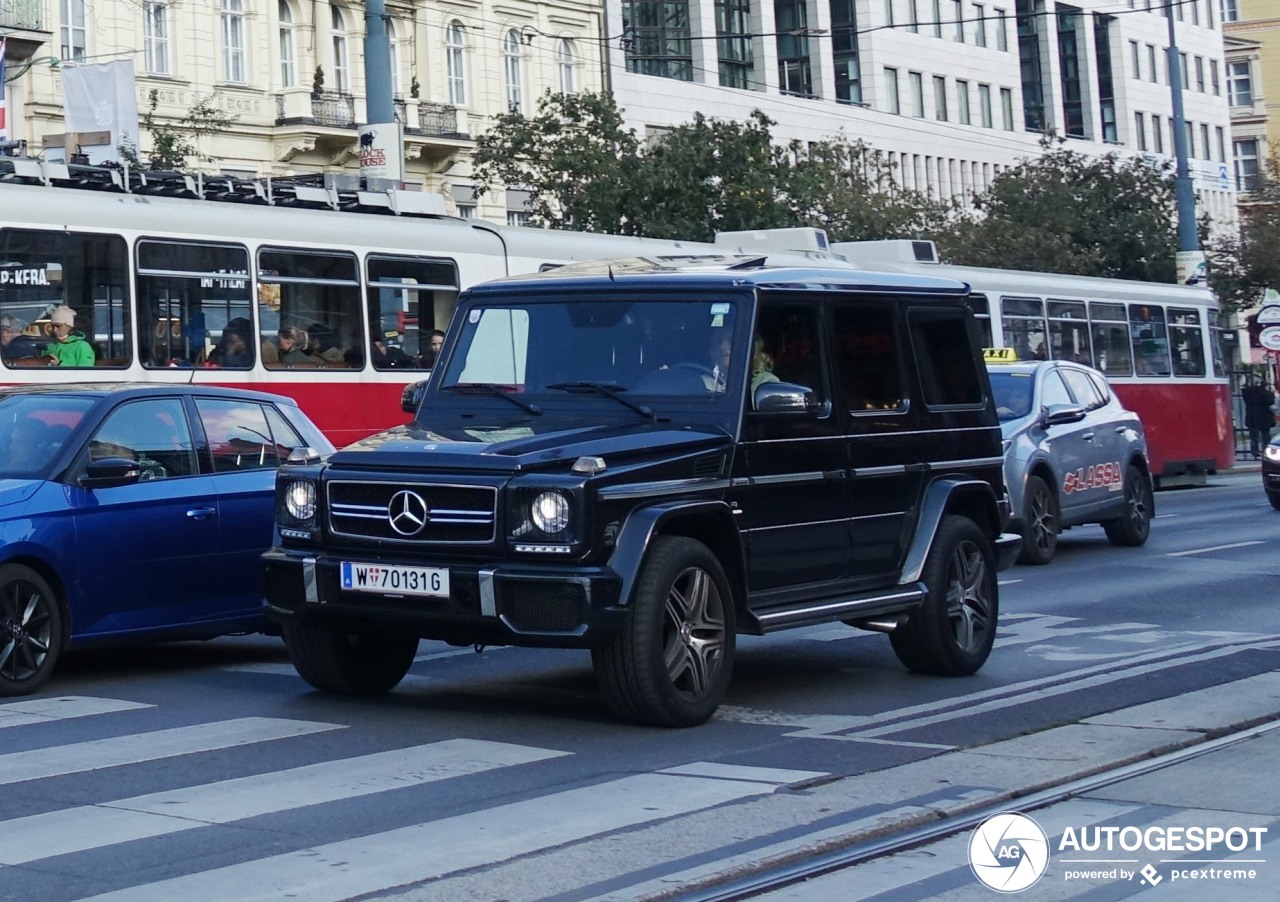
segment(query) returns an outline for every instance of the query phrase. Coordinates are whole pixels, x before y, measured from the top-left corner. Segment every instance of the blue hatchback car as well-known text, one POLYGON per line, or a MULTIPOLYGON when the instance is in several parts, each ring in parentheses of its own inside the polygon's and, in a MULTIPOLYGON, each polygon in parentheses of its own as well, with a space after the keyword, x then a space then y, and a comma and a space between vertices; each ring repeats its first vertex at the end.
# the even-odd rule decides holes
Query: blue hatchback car
POLYGON ((267 630, 257 559, 273 542, 275 471, 295 448, 308 447, 325 456, 334 449, 291 399, 258 392, 189 385, 67 384, 0 388, 0 697, 31 693, 46 682, 64 648, 102 642, 196 639, 267 630))

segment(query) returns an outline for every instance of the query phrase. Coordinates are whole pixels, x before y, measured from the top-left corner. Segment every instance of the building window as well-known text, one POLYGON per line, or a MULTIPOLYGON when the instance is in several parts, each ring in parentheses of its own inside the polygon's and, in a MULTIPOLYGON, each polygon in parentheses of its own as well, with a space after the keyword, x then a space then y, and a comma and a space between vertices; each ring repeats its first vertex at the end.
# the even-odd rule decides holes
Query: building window
POLYGON ((1139 42, 1130 40, 1129 44, 1131 59, 1132 78, 1141 80, 1141 59, 1139 42))
POLYGON ((1151 129, 1153 144, 1153 149, 1155 153, 1164 154, 1164 146, 1162 122, 1160 117, 1153 114, 1151 117, 1151 129))
POLYGON ((809 46, 807 18, 807 6, 804 0, 774 0, 778 60, 779 88, 783 94, 807 97, 814 96, 812 84, 812 70, 809 46))
POLYGON ((1014 131, 1013 94, 1012 89, 1006 88, 1001 88, 1000 93, 1002 110, 1003 126, 1004 130, 1009 131, 1014 131))
POLYGON ((1184 90, 1190 90, 1191 81, 1190 76, 1188 54, 1184 53, 1179 53, 1179 59, 1181 82, 1184 90))
POLYGON ((970 99, 969 92, 969 81, 957 79, 956 82, 957 112, 958 120, 961 124, 971 125, 970 99))
POLYGON ((1118 127, 1112 62, 1110 54, 1111 43, 1110 38, 1111 25, 1115 20, 1110 16, 1094 14, 1094 34, 1097 71, 1097 87, 1099 102, 1099 111, 1102 141, 1110 143, 1119 143, 1118 127))
POLYGON ((1252 106, 1253 101, 1250 66, 1249 61, 1227 62, 1227 86, 1229 103, 1231 107, 1252 106))
POLYGON ((1137 147, 1140 151, 1147 151, 1147 139, 1146 135, 1144 114, 1138 111, 1135 115, 1135 139, 1137 147))
POLYGON ((1203 57, 1197 56, 1194 59, 1196 90, 1201 93, 1205 93, 1206 89, 1205 62, 1203 57))
POLYGON ((1220 83, 1219 64, 1218 60, 1210 60, 1210 66, 1211 88, 1214 96, 1220 96, 1221 87, 1220 83))
POLYGON ((509 113, 523 113, 522 52, 522 45, 519 32, 513 28, 506 32, 502 46, 506 104, 509 113))
MULTIPOLYGON (((1017 36, 1020 60, 1023 113, 1025 130, 1035 132, 1045 131, 1049 126, 1044 97, 1044 84, 1045 74, 1041 54, 1042 31, 1046 28, 1043 18, 1043 5, 1041 0, 1017 0, 1017 36)), ((1045 49, 1051 53, 1053 49, 1051 45, 1045 49)))
POLYGON ((1259 143, 1256 138, 1233 140, 1234 165, 1237 191, 1250 192, 1258 189, 1260 177, 1259 143))
POLYGON ((860 104, 862 100, 858 35, 854 0, 830 0, 833 63, 835 70, 835 97, 838 102, 860 104))
POLYGON ((886 67, 884 73, 886 88, 886 99, 887 111, 893 114, 901 114, 899 83, 898 78, 898 69, 886 67))
POLYGON ((340 93, 347 93, 350 87, 347 30, 344 13, 337 5, 331 5, 331 27, 334 79, 334 90, 340 93))
POLYGON ((65 60, 83 61, 86 57, 85 0, 60 0, 60 59, 65 60))
POLYGON ((885 25, 891 27, 896 24, 895 17, 895 0, 884 0, 884 7, 885 25))
POLYGON ((1005 10, 999 9, 993 9, 995 16, 996 49, 1003 52, 1008 51, 1007 30, 1007 15, 1005 10))
POLYGON ((1215 128, 1215 143, 1217 151, 1217 160, 1220 162, 1226 162, 1225 149, 1225 131, 1223 127, 1219 126, 1215 128))
POLYGON ((243 84, 247 82, 245 59, 246 48, 245 29, 245 20, 243 0, 221 0, 221 22, 224 78, 228 83, 243 84))
POLYGON ((933 88, 935 104, 935 118, 939 121, 948 121, 948 109, 946 87, 946 79, 942 76, 933 76, 933 88))
POLYGON ((918 33, 919 29, 919 20, 918 7, 920 0, 907 0, 908 6, 908 23, 907 28, 909 32, 918 33))
POLYGON ((751 32, 751 15, 750 0, 715 0, 719 82, 723 86, 748 90, 752 85, 751 78, 754 67, 752 41, 749 36, 751 32))
POLYGON ((1057 35, 1060 70, 1060 88, 1062 92, 1062 125, 1067 137, 1086 137, 1079 56, 1081 49, 1078 38, 1081 25, 1082 13, 1080 9, 1058 4, 1057 8, 1057 35))
POLYGON ((954 41, 964 43, 965 39, 964 28, 965 24, 962 7, 962 0, 952 0, 952 25, 954 30, 953 35, 954 41))
POLYGON ((1158 70, 1158 58, 1155 45, 1148 44, 1146 45, 1148 60, 1148 64, 1149 80, 1152 84, 1158 82, 1159 77, 1158 70))
POLYGON ((922 73, 916 72, 908 72, 911 110, 909 115, 919 118, 924 118, 923 77, 922 73))
POLYGON ((455 20, 448 25, 445 36, 446 76, 450 104, 457 106, 465 106, 467 102, 465 45, 465 35, 463 26, 455 20))
POLYGON ((636 73, 689 81, 693 80, 689 9, 687 0, 623 0, 622 7, 625 54, 627 71, 636 73))
POLYGON ((297 85, 297 59, 295 26, 291 8, 287 2, 280 0, 278 7, 278 17, 280 66, 281 86, 286 87, 297 85))
POLYGON ((572 40, 565 38, 560 40, 557 51, 557 67, 559 79, 559 89, 562 94, 573 94, 576 90, 576 54, 572 40))
POLYGON ((402 96, 404 92, 401 74, 402 44, 398 32, 395 17, 388 17, 386 21, 386 29, 389 48, 389 60, 391 84, 391 89, 394 96, 402 96))
POLYGON ((985 6, 974 3, 973 10, 973 14, 975 22, 975 42, 977 46, 983 47, 987 47, 987 32, 985 6))
POLYGON ((1200 133, 1201 155, 1203 159, 1208 160, 1212 159, 1212 155, 1210 141, 1209 124, 1202 123, 1199 129, 1200 133))
POLYGON ((992 105, 991 86, 984 84, 980 84, 978 88, 980 103, 980 109, 981 125, 986 128, 993 128, 993 110, 992 105))
POLYGON ((1221 21, 1226 22, 1235 22, 1239 21, 1238 0, 1221 0, 1221 21))
POLYGON ((941 17, 941 0, 931 0, 932 10, 932 26, 933 36, 937 38, 941 38, 943 33, 941 17))
POLYGON ((171 75, 170 58, 170 42, 169 9, 167 3, 155 2, 143 3, 144 33, 144 62, 145 70, 148 74, 163 75, 171 75))

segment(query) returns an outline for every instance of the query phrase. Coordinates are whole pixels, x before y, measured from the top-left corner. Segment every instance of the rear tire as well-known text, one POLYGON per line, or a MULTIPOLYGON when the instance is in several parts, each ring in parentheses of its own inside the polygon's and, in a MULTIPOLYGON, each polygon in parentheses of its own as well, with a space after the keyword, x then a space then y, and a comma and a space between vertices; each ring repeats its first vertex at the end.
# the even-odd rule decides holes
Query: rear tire
POLYGON ((1018 563, 1033 565, 1045 565, 1051 561, 1055 553, 1059 532, 1059 503, 1056 494, 1041 477, 1033 475, 1028 477, 1025 489, 1024 515, 1026 524, 1023 535, 1023 542, 1018 563))
POLYGON ((416 636, 373 631, 351 631, 326 623, 295 623, 285 622, 282 630, 284 642, 298 674, 314 688, 326 692, 350 695, 371 695, 385 693, 400 683, 412 664, 419 642, 416 636))
POLYGON ((29 694, 38 690, 47 682, 60 656, 64 643, 64 630, 62 610, 59 600, 47 582, 38 572, 24 565, 8 564, 0 568, 0 698, 29 694))
POLYGON ((1105 532, 1111 543, 1118 546, 1137 547, 1145 544, 1149 535, 1150 524, 1154 509, 1154 499, 1150 483, 1144 473, 1137 466, 1131 465, 1127 468, 1123 489, 1125 498, 1125 515, 1102 523, 1105 532))
POLYGON ((889 634, 892 646, 901 663, 914 672, 950 676, 969 675, 980 669, 989 656, 994 641, 998 612, 998 594, 994 556, 990 540, 972 520, 959 515, 947 515, 942 522, 921 576, 928 591, 920 609, 912 614, 906 623, 889 634))
POLYGON ((643 566, 625 627, 608 646, 593 650, 592 659, 600 686, 613 711, 624 719, 658 726, 685 727, 699 725, 712 716, 726 693, 731 676, 735 647, 735 610, 729 584, 719 561, 703 543, 686 537, 666 536, 655 539, 643 566))

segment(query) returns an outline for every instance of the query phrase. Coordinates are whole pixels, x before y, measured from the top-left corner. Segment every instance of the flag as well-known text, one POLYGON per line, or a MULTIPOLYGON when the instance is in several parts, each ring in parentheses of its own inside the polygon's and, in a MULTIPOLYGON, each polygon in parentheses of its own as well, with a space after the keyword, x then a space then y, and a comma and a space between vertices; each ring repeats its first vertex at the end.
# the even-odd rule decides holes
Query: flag
POLYGON ((85 64, 60 67, 63 90, 66 130, 73 133, 110 131, 110 145, 94 163, 119 159, 118 149, 122 142, 137 146, 138 126, 134 65, 131 58, 102 64, 85 64))
POLYGON ((5 56, 7 40, 0 37, 0 141, 7 140, 6 121, 6 92, 5 83, 6 75, 5 56))

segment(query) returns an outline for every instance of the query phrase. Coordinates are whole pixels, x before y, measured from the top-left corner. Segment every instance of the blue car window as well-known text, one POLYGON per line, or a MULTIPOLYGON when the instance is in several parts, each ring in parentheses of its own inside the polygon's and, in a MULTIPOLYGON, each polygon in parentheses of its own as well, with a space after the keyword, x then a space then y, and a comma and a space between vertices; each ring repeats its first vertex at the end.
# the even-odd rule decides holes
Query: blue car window
POLYGON ((126 403, 111 413, 90 441, 91 458, 121 457, 138 461, 142 466, 142 481, 192 475, 198 472, 194 445, 181 400, 176 398, 163 398, 126 403))
POLYGON ((251 401, 198 398, 196 404, 212 452, 215 473, 262 469, 276 469, 279 464, 300 441, 272 408, 251 401))

